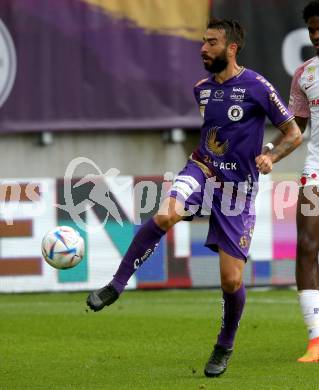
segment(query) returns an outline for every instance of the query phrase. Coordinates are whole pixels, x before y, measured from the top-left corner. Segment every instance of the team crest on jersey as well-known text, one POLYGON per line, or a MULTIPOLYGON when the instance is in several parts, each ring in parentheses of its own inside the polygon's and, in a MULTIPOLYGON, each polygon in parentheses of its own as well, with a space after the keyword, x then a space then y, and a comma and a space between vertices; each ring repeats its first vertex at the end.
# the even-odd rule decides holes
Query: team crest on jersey
POLYGON ((229 147, 229 141, 227 140, 223 143, 217 140, 217 135, 218 129, 217 127, 213 127, 208 133, 206 139, 206 143, 208 150, 218 157, 223 156, 227 151, 229 147))
POLYGON ((309 74, 307 77, 307 82, 311 82, 310 83, 314 81, 314 74, 309 74))
POLYGON ((314 66, 309 66, 307 69, 308 74, 314 74, 316 70, 316 67, 314 66))
POLYGON ((237 105, 232 105, 228 110, 228 118, 233 121, 238 121, 241 119, 242 119, 244 113, 242 107, 241 107, 237 105))
POLYGON ((307 79, 307 83, 312 83, 315 79, 315 74, 316 68, 314 67, 308 67, 307 70, 307 74, 308 72, 307 76, 306 81, 307 79))

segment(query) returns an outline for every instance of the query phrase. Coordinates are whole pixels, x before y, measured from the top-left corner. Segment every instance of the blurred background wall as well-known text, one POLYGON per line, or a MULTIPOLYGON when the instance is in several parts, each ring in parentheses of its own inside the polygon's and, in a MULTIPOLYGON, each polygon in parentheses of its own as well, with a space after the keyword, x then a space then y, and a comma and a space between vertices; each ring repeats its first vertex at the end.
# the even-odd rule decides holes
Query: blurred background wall
MULTIPOLYGON (((164 0, 135 0, 129 1, 77 0, 56 2, 3 0, 0 5, 1 33, 1 67, 0 126, 1 136, 0 153, 4 158, 1 165, 0 177, 62 177, 69 161, 79 155, 88 156, 104 169, 115 166, 124 174, 160 174, 168 170, 177 171, 183 166, 185 159, 197 143, 200 119, 192 93, 192 86, 206 75, 200 62, 199 49, 206 22, 210 15, 236 18, 242 21, 247 31, 247 45, 240 58, 241 63, 261 73, 276 86, 287 102, 292 71, 300 63, 313 54, 301 16, 302 9, 306 1, 268 1, 261 6, 258 0, 233 1, 229 0, 176 0, 168 2, 164 0), (171 128, 182 128, 184 134, 172 143, 171 128)), ((305 149, 305 144, 295 154, 277 165, 275 171, 299 171, 303 161, 305 149)), ((267 141, 271 138, 273 129, 268 125, 265 136, 267 141)))
MULTIPOLYGON (((113 166, 119 169, 123 175, 131 174, 152 175, 160 175, 168 171, 177 173, 184 165, 187 157, 198 143, 199 130, 195 131, 186 131, 185 136, 185 141, 181 143, 167 142, 167 132, 119 132, 115 133, 111 132, 104 133, 91 131, 87 134, 81 132, 76 134, 67 132, 53 135, 52 145, 41 146, 41 136, 37 134, 1 134, 0 155, 4 157, 0 167, 0 177, 5 178, 36 177, 63 177, 68 164, 74 157, 85 156, 93 160, 104 172, 113 166)), ((306 150, 306 142, 294 154, 289 156, 274 166, 274 172, 298 172, 302 169, 306 150)), ((268 126, 265 135, 265 142, 269 142, 277 134, 278 130, 268 126)), ((87 173, 80 168, 78 175, 87 173)))

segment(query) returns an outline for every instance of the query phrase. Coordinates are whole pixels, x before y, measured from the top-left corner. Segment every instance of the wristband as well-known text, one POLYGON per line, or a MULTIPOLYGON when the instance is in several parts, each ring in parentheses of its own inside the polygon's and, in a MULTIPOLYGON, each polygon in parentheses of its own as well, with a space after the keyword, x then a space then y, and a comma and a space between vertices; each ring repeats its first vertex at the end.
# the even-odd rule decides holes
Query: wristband
POLYGON ((264 147, 269 149, 270 152, 273 148, 274 150, 274 144, 270 142, 271 143, 267 143, 264 147))

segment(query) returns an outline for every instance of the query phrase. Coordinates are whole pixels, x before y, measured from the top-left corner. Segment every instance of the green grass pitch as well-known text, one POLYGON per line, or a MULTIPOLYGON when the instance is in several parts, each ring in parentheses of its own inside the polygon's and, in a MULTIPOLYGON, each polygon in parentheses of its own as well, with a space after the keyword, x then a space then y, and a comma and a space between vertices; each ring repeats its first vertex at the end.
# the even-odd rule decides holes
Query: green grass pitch
POLYGON ((127 292, 112 306, 98 313, 87 312, 85 304, 86 293, 52 294, 0 295, 0 309, 1 313, 0 390, 70 390, 122 390, 220 389, 318 389, 319 364, 300 364, 295 361, 305 350, 307 338, 295 291, 287 290, 275 290, 263 292, 248 290, 247 303, 238 333, 234 352, 227 372, 220 378, 204 378, 203 367, 211 351, 219 328, 221 312, 219 291, 203 290, 181 290, 183 291, 127 292))

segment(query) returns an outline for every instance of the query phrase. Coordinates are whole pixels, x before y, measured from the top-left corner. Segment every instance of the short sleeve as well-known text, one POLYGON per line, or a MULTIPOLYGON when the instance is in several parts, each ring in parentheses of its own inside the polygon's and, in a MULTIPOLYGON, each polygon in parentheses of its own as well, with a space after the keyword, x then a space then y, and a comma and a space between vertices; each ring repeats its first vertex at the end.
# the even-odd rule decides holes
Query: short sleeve
POLYGON ((278 92, 266 79, 259 75, 256 79, 258 83, 255 90, 255 98, 258 102, 267 116, 273 124, 274 126, 278 127, 294 118, 294 116, 287 107, 280 96, 278 92))
POLYGON ((209 97, 208 95, 208 91, 210 96, 210 92, 209 90, 203 91, 203 93, 200 92, 202 87, 202 84, 209 80, 207 79, 209 78, 204 78, 206 79, 202 79, 195 84, 194 89, 194 93, 195 99, 198 105, 200 105, 200 102, 201 98, 205 98, 209 97))
POLYGON ((304 67, 299 67, 296 71, 294 75, 292 80, 291 87, 289 103, 289 108, 294 115, 300 117, 306 118, 310 117, 310 111, 307 97, 301 88, 299 82, 304 69, 304 67))
POLYGON ((197 103, 199 105, 200 102, 199 89, 196 85, 194 88, 194 96, 197 103))

